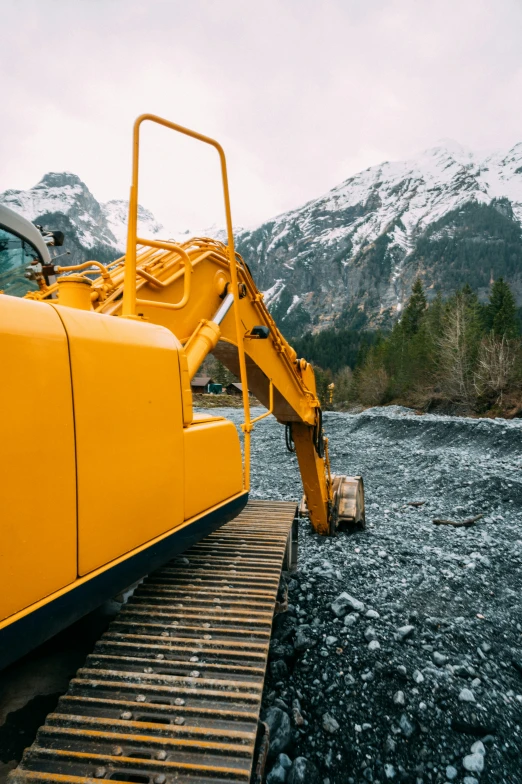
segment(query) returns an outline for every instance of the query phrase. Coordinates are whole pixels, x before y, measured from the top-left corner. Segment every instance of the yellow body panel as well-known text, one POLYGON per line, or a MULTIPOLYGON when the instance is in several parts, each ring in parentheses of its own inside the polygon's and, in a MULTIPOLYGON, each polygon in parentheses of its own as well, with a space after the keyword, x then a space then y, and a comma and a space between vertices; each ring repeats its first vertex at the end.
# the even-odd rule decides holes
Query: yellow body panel
MULTIPOLYGON (((173 531, 168 531, 143 544, 131 551, 86 575, 79 577, 72 582, 13 614, 6 618, 0 618, 0 631, 23 618, 31 615, 34 611, 51 604, 58 598, 67 594, 80 586, 88 584, 93 579, 109 572, 114 568, 135 556, 147 550, 152 546, 166 540, 173 531)), ((176 527, 176 532, 189 529, 198 519, 198 515, 183 522, 180 526, 176 527)), ((222 506, 221 502, 205 512, 217 511, 222 506)), ((227 501, 232 501, 240 497, 244 493, 240 493, 227 501)))
POLYGON ((183 522, 183 430, 178 353, 180 346, 173 334, 159 326, 104 316, 75 309, 56 306, 67 332, 70 348, 76 434, 78 477, 78 575, 84 575, 183 522))
POLYGON ((232 422, 219 418, 208 418, 195 422, 184 430, 185 464, 185 516, 191 517, 210 508, 224 499, 241 492, 242 486, 242 463, 240 446, 237 431, 232 422))
POLYGON ((67 338, 59 317, 47 304, 0 296, 0 350, 1 372, 0 395, 2 458, 0 480, 0 620, 18 611, 76 580, 76 487, 72 398, 67 338))

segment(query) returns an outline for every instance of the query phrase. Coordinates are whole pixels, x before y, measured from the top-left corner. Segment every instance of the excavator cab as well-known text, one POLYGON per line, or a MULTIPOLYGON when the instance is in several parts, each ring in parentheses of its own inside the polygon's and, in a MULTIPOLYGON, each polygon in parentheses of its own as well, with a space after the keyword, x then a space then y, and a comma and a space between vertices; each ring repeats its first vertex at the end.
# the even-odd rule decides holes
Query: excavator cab
POLYGON ((0 291, 11 296, 22 297, 33 291, 38 291, 37 281, 27 278, 27 266, 42 266, 50 261, 49 252, 38 229, 31 223, 3 205, 0 205, 0 291))
POLYGON ((4 205, 0 205, 0 292, 12 296, 22 297, 35 292, 55 281, 53 274, 53 263, 48 250, 49 246, 62 246, 65 237, 61 231, 49 231, 39 225, 35 225, 4 205))

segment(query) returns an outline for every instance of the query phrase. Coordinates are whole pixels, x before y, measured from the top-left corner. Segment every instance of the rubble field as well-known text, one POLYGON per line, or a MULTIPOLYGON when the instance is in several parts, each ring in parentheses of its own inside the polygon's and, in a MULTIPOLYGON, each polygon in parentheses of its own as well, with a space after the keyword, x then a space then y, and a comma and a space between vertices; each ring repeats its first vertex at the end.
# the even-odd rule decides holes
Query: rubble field
MULTIPOLYGON (((271 727, 266 784, 396 784, 522 784, 522 421, 484 420, 417 414, 401 407, 375 408, 359 414, 325 413, 333 471, 365 477, 367 529, 341 532, 334 538, 317 537, 307 520, 300 521, 298 570, 287 576, 289 609, 275 617, 261 718, 271 727), (433 519, 465 520, 483 515, 467 528, 433 524, 433 519)), ((3 672, 0 681, 0 782, 4 781, 71 678, 120 606, 112 601, 3 672)), ((302 489, 296 458, 285 450, 283 429, 271 416, 257 424, 252 439, 252 497, 298 501, 302 489)), ((214 410, 238 424, 243 421, 243 411, 229 407, 214 410)))
MULTIPOLYGON (((272 730, 266 784, 346 784, 374 782, 522 784, 522 422, 414 414, 406 408, 375 408, 358 415, 327 413, 324 418, 334 472, 364 475, 368 527, 363 531, 342 531, 333 539, 314 534, 308 521, 300 521, 298 572, 288 576, 289 610, 275 618, 262 716, 272 730), (467 528, 433 524, 433 519, 463 520, 484 515, 467 528)), ((285 454, 282 428, 271 418, 258 425, 253 436, 252 497, 296 500, 302 490, 295 455, 285 454)), ((241 411, 225 413, 239 422, 241 411)))

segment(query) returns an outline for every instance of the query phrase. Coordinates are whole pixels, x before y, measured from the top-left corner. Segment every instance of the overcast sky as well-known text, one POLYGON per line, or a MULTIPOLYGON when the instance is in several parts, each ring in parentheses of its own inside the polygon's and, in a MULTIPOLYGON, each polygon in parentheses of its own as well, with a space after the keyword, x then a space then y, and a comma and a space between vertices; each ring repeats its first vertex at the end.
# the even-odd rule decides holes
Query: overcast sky
MULTIPOLYGON (((383 161, 409 157, 447 136, 475 149, 508 148, 522 139, 522 0, 192 0, 2 0, 2 44, 0 51, 2 101, 0 189, 31 187, 48 171, 68 170, 77 173, 100 201, 129 196, 132 121, 140 112, 153 112, 219 139, 227 152, 235 225, 255 224, 317 196, 363 168, 383 161)), ((216 153, 193 142, 172 138, 167 130, 147 127, 144 131, 141 201, 168 227, 198 228, 223 221, 219 199, 219 171, 216 153)))

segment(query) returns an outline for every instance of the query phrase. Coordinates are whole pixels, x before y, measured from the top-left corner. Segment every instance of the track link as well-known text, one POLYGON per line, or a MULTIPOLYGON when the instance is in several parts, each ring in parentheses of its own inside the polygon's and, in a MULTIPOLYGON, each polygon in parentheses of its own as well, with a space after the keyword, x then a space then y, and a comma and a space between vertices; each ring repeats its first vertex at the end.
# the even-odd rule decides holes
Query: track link
POLYGON ((19 767, 9 775, 9 784, 33 782, 93 782, 101 779, 142 784, 250 782, 272 621, 283 562, 297 506, 289 502, 251 501, 239 516, 145 579, 96 645, 53 712, 39 730, 34 744, 26 750, 19 767))

